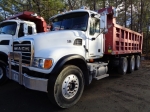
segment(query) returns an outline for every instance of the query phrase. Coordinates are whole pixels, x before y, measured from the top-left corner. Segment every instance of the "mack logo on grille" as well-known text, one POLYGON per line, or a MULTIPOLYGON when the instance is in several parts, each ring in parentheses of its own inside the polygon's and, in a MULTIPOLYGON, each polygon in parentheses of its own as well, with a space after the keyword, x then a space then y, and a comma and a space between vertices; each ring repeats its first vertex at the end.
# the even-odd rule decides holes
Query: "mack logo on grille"
POLYGON ((30 51, 30 47, 14 47, 14 50, 17 51, 30 51))

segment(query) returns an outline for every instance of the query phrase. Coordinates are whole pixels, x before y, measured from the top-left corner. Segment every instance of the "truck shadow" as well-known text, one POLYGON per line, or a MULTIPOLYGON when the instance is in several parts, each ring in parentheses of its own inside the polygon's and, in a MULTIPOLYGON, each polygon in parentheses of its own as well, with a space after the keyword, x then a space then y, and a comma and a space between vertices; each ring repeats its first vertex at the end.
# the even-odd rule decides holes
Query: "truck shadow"
POLYGON ((22 86, 21 86, 17 83, 12 81, 8 81, 5 85, 0 86, 0 111, 3 112, 3 111, 8 112, 14 111, 15 112, 44 112, 57 111, 61 110, 61 109, 52 104, 49 99, 47 95, 47 93, 36 91, 31 90, 27 89, 22 86))

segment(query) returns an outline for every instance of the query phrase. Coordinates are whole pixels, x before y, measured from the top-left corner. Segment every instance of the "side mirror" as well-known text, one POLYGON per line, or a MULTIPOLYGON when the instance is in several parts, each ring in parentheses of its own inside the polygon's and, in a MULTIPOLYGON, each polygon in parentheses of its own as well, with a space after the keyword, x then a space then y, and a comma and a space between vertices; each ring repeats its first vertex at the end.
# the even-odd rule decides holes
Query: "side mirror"
POLYGON ((108 32, 107 25, 107 16, 104 12, 102 15, 101 13, 100 22, 100 28, 104 34, 108 32))
POLYGON ((32 24, 33 34, 37 33, 36 27, 35 23, 33 26, 32 24))
POLYGON ((25 24, 23 25, 24 29, 23 31, 25 36, 28 35, 28 26, 29 25, 25 24))
POLYGON ((118 17, 118 12, 116 8, 114 8, 113 11, 114 14, 113 15, 114 18, 118 17))

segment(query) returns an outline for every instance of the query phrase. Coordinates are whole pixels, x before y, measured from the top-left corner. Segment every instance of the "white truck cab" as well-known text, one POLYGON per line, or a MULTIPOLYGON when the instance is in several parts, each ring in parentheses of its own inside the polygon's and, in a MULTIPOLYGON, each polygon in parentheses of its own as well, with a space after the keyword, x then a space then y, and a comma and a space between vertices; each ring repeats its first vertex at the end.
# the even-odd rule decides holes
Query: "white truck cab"
POLYGON ((6 73, 5 69, 7 64, 8 64, 8 53, 11 52, 12 52, 13 41, 16 39, 29 35, 31 35, 35 34, 39 32, 45 32, 48 30, 44 30, 47 28, 47 25, 45 21, 42 17, 36 16, 35 18, 35 14, 32 12, 24 11, 26 12, 22 12, 12 17, 11 17, 6 20, 1 22, 0 25, 0 84, 2 84, 7 79, 6 77, 6 73), (40 26, 40 29, 36 28, 40 26), (30 20, 32 21, 29 21, 30 20))
POLYGON ((37 33, 36 32, 36 27, 35 23, 27 21, 25 21, 17 19, 18 20, 7 20, 0 23, 0 52, 3 52, 8 55, 8 52, 12 51, 12 41, 15 39, 25 36, 33 34, 37 33))

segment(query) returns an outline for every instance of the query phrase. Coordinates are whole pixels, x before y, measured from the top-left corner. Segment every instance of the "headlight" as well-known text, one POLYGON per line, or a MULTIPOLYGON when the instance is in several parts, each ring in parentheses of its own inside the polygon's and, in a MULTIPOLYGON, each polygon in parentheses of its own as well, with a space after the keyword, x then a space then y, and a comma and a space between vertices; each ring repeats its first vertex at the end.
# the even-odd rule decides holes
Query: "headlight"
POLYGON ((45 59, 39 59, 39 68, 44 68, 44 63, 45 59))
POLYGON ((34 67, 36 67, 44 69, 48 69, 52 66, 53 62, 52 59, 48 59, 38 58, 34 58, 32 65, 34 67))

